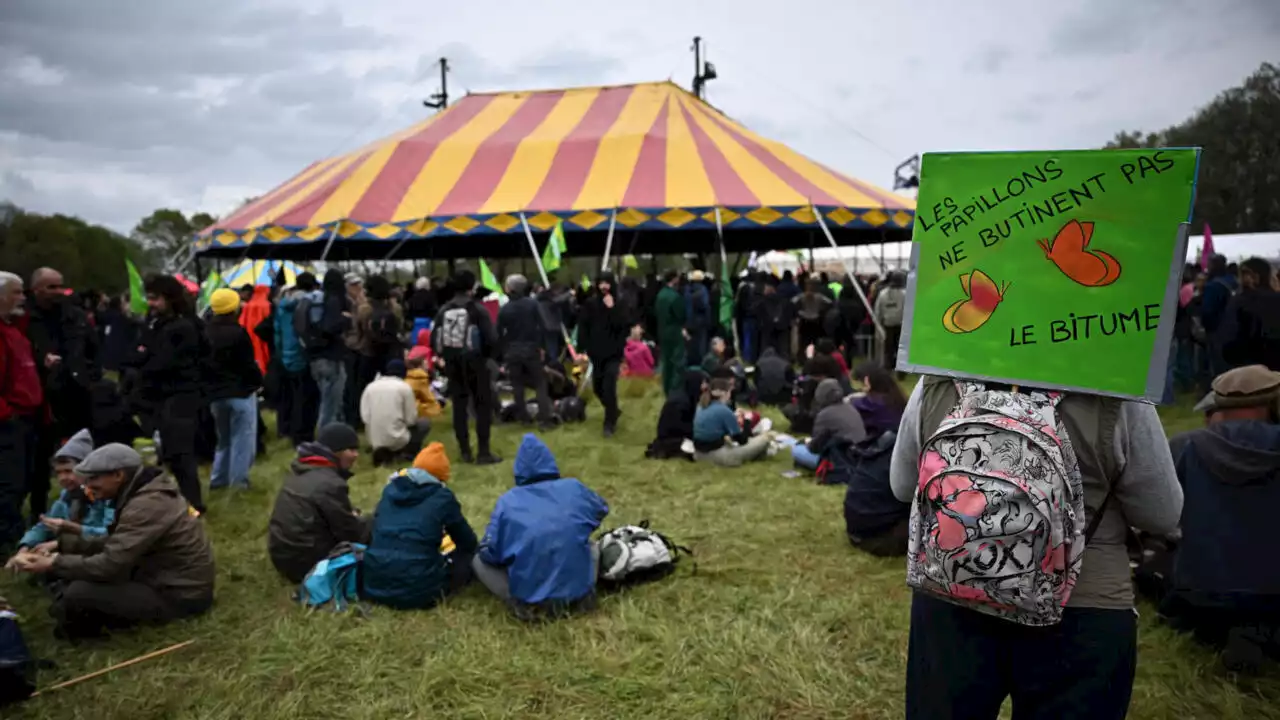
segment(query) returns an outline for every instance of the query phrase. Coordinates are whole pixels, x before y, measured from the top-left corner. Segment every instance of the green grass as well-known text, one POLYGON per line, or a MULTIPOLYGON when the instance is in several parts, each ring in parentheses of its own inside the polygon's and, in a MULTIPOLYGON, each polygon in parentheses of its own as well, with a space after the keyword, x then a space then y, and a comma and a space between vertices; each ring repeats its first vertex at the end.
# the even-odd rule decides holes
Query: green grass
MULTIPOLYGON (((854 551, 844 538, 840 490, 780 476, 790 461, 779 458, 735 471, 643 459, 660 402, 655 389, 635 384, 623 388, 625 416, 615 442, 601 440, 598 405, 587 422, 545 436, 566 475, 580 477, 610 502, 609 526, 651 519, 655 527, 696 550, 697 572, 686 566, 667 580, 603 598, 597 613, 551 624, 529 626, 513 619, 476 584, 432 612, 399 612, 377 607, 370 618, 305 612, 289 600, 292 588, 276 576, 266 557, 266 528, 273 498, 290 459, 282 443, 254 471, 252 492, 212 496, 208 522, 220 569, 216 604, 209 616, 75 648, 52 640, 41 591, 6 576, 0 588, 25 614, 25 632, 36 653, 59 663, 40 677, 42 687, 190 638, 197 643, 174 654, 32 700, 17 713, 32 718, 433 718, 894 718, 902 716, 909 598, 902 560, 879 560, 854 551)), ((1259 718, 1280 716, 1280 679, 1236 683, 1219 668, 1214 654, 1156 624, 1150 608, 1144 608, 1132 718, 1259 718)), ((455 465, 452 486, 478 533, 497 499, 511 483, 510 467, 520 432, 506 428, 497 431, 495 446, 509 461, 491 470, 455 465)), ((375 506, 387 473, 364 469, 351 482, 353 500, 367 511, 375 506)), ((1164 414, 1171 432, 1196 426, 1197 419, 1185 410, 1164 414)), ((453 448, 452 433, 442 426, 432 436, 453 448)))

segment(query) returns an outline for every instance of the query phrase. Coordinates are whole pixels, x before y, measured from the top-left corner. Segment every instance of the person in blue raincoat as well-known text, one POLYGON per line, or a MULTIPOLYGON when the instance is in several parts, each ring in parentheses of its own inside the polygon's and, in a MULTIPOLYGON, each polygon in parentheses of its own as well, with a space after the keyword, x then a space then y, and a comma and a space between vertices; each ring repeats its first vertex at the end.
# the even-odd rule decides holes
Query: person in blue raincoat
POLYGON ((514 462, 515 487, 499 498, 472 566, 476 577, 495 595, 507 602, 516 616, 528 620, 594 608, 598 555, 598 548, 590 537, 610 511, 605 501, 576 478, 562 478, 553 454, 535 434, 525 434, 514 462))

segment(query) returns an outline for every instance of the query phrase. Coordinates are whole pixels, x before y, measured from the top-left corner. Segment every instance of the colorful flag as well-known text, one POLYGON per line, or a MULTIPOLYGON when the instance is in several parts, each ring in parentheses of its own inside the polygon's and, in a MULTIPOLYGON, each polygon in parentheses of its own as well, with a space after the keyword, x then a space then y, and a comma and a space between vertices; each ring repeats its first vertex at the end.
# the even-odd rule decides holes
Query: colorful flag
POLYGON ((129 281, 130 299, 130 311, 136 315, 143 316, 148 312, 148 306, 143 279, 136 267, 130 260, 125 258, 126 266, 129 281))
POLYGON ((1211 230, 1209 225, 1205 222, 1204 233, 1204 241, 1202 248, 1200 260, 1200 267, 1202 271, 1207 272, 1209 268, 1211 259, 1215 252, 1211 230))
POLYGON ((210 304, 213 292, 225 286, 225 283, 222 277, 217 271, 212 271, 205 279, 200 287, 196 306, 197 314, 203 314, 210 304))
POLYGON ((623 256, 623 262, 625 267, 633 269, 638 269, 639 267, 637 259, 634 255, 628 254, 623 256))
POLYGON ((563 231, 562 221, 558 221, 551 234, 549 242, 542 255, 542 264, 545 271, 549 273, 561 268, 561 255, 568 250, 563 231))
POLYGON ((481 281, 481 285, 492 292, 495 297, 501 299, 504 294, 501 286, 496 278, 483 258, 479 259, 481 281))

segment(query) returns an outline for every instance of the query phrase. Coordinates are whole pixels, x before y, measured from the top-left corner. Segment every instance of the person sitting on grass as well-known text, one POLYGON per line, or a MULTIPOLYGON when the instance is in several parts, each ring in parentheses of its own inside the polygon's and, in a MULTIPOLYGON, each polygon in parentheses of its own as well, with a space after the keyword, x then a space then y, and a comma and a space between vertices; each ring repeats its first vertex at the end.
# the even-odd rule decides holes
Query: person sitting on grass
POLYGON ((701 366, 703 371, 712 376, 716 371, 725 366, 731 355, 728 349, 725 341, 722 337, 716 336, 711 339, 708 353, 703 357, 701 366))
POLYGON ((350 502, 348 480, 353 474, 351 470, 359 455, 359 439, 354 429, 342 423, 332 423, 321 428, 315 442, 299 445, 291 474, 285 481, 276 499, 269 523, 268 553, 275 569, 291 582, 300 583, 317 562, 327 557, 333 548, 343 542, 368 543, 371 519, 363 518, 350 502))
POLYGON ((632 326, 631 332, 624 349, 624 376, 652 378, 655 373, 655 361, 652 351, 649 346, 644 340, 644 327, 641 323, 632 326))
POLYGON ((373 463, 376 468, 391 464, 397 458, 412 460, 419 452, 431 426, 428 419, 419 417, 417 399, 413 390, 405 380, 406 366, 403 360, 393 359, 387 363, 386 370, 364 389, 361 399, 361 413, 369 442, 373 449, 373 463))
POLYGON ((657 425, 657 437, 647 448, 646 457, 657 459, 668 459, 677 458, 690 460, 694 459, 682 450, 682 445, 693 437, 694 420, 701 396, 707 385, 707 376, 699 370, 687 370, 684 375, 682 391, 671 394, 661 409, 657 425))
POLYGON ((517 617, 527 621, 594 609, 599 549, 590 537, 610 511, 605 501, 577 479, 562 477, 552 452, 535 434, 525 434, 514 461, 515 487, 503 494, 497 502, 472 567, 478 580, 507 604, 517 617))
POLYGON ((737 467, 747 462, 760 459, 766 456, 772 438, 769 433, 751 436, 743 429, 741 418, 729 405, 734 387, 732 379, 717 378, 711 380, 695 414, 693 433, 695 460, 708 461, 723 467, 737 467))
POLYGON ((407 355, 405 361, 407 370, 405 380, 412 390, 416 401, 418 419, 431 419, 440 417, 443 413, 443 409, 431 387, 431 379, 427 365, 430 352, 428 348, 418 345, 411 349, 407 355))
POLYGON ((843 378, 847 383, 850 373, 849 368, 844 357, 839 351, 834 341, 828 338, 821 338, 815 344, 815 355, 831 357, 840 369, 840 378, 843 378))
POLYGON ((70 639, 93 637, 105 630, 128 628, 148 622, 161 623, 204 613, 212 605, 215 580, 214 556, 200 518, 162 468, 145 466, 139 454, 127 446, 113 443, 94 450, 75 469, 96 497, 116 502, 116 514, 107 536, 60 534, 57 552, 50 554, 29 553, 19 563, 19 570, 44 574, 65 582, 50 611, 56 622, 56 635, 70 639))
POLYGON ((760 404, 778 406, 785 406, 790 403, 795 379, 794 371, 789 361, 784 358, 773 347, 766 347, 756 364, 755 382, 760 404))
POLYGON ((863 420, 868 437, 876 437, 883 433, 898 430, 907 400, 893 373, 885 369, 875 362, 866 362, 857 366, 853 374, 854 379, 861 382, 863 393, 853 399, 853 403, 863 420))
POLYGON ((377 603, 400 609, 427 609, 460 590, 472 579, 471 562, 478 545, 476 537, 452 491, 446 485, 451 477, 451 466, 443 445, 434 441, 417 455, 412 467, 393 474, 384 490, 373 520, 370 542, 362 563, 363 597, 377 603))
POLYGON ((93 442, 88 430, 80 430, 54 455, 53 466, 55 476, 62 489, 58 498, 36 524, 31 527, 19 542, 19 551, 6 567, 16 570, 18 557, 24 551, 32 551, 46 543, 54 543, 41 550, 51 550, 60 534, 79 535, 85 537, 101 537, 107 535, 107 529, 114 520, 114 509, 111 501, 102 499, 89 500, 80 479, 74 472, 75 466, 93 451, 93 442))
POLYGON ((844 393, 835 379, 823 379, 814 392, 813 408, 816 412, 812 435, 807 443, 798 443, 792 447, 792 454, 795 465, 808 470, 816 470, 827 451, 833 447, 854 445, 863 441, 867 436, 863 421, 858 411, 850 404, 844 401, 844 393))

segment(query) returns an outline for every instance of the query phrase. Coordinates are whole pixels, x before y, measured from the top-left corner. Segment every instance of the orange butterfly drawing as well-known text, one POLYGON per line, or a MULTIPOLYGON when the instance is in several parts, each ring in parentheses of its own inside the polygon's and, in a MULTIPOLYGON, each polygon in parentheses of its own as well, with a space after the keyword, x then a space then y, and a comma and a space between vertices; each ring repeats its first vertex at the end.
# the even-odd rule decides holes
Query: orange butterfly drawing
POLYGON ((948 331, 959 334, 971 332, 981 327, 992 315, 1012 283, 999 286, 986 274, 980 270, 975 270, 968 274, 959 277, 967 299, 955 302, 946 311, 941 321, 948 331))
POLYGON ((1113 283, 1121 276, 1121 265, 1113 256, 1104 251, 1088 249, 1095 223, 1070 220, 1058 232, 1052 242, 1043 239, 1036 242, 1051 261, 1071 280, 1086 287, 1102 287, 1113 283))

